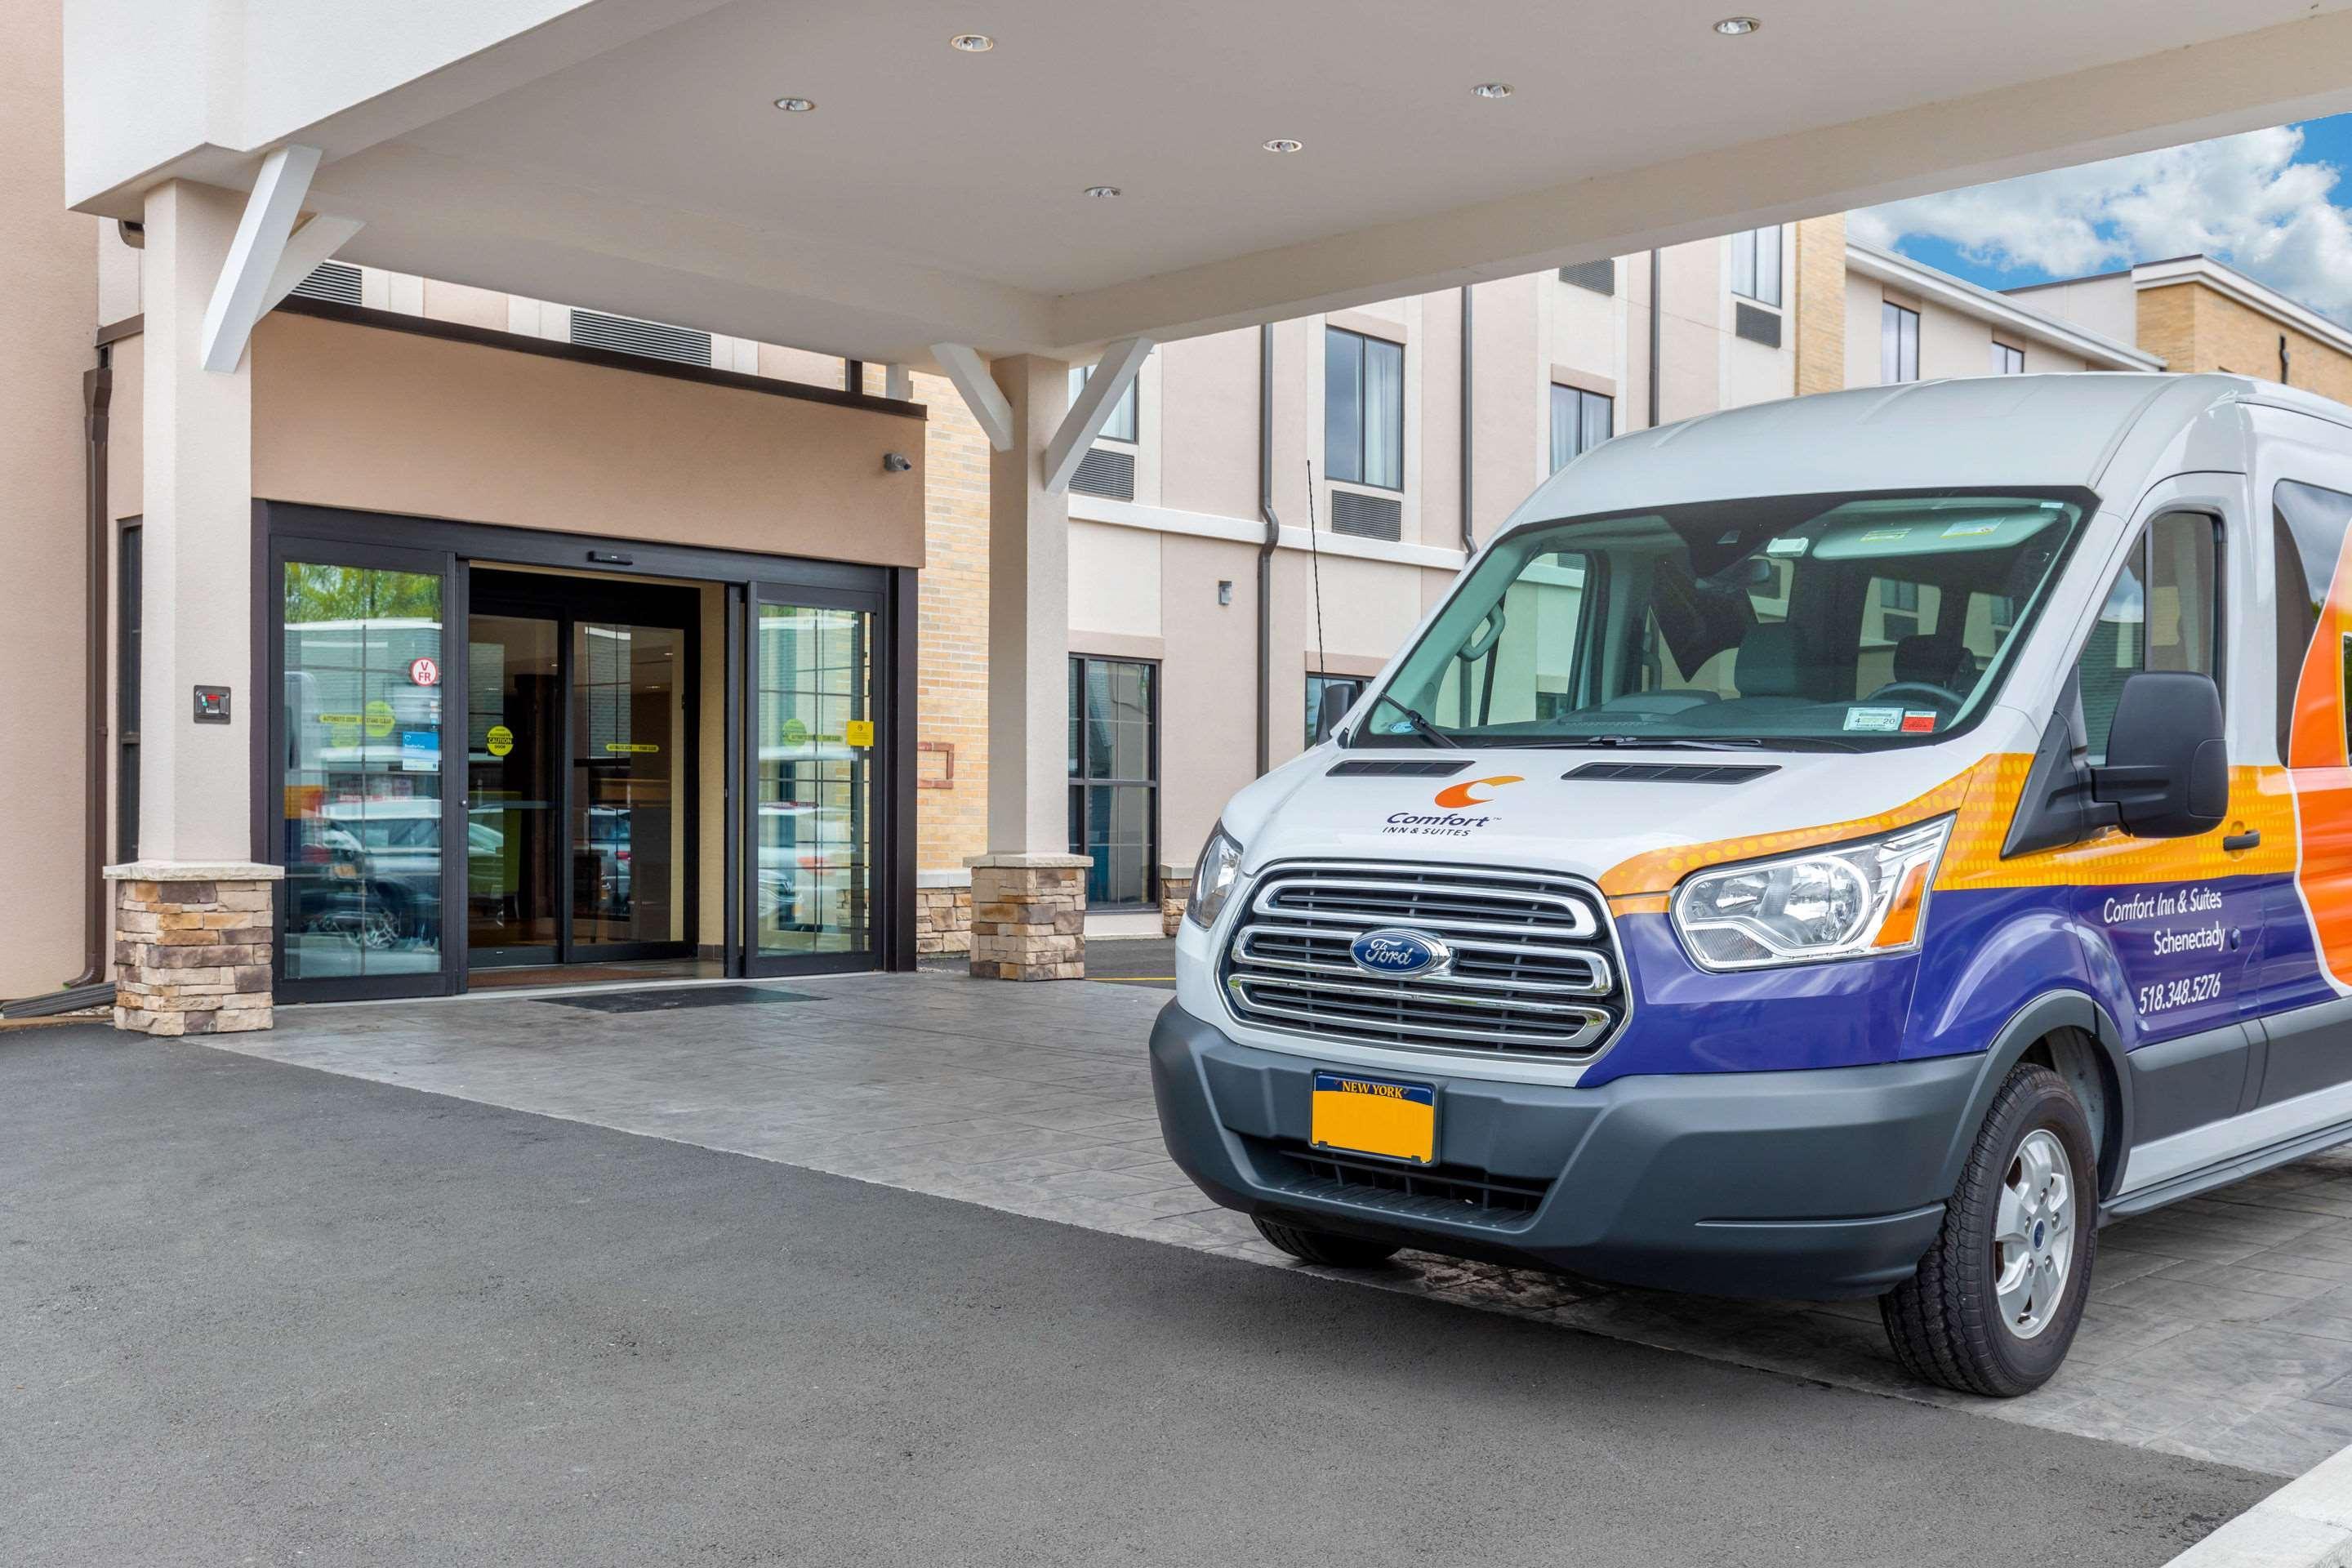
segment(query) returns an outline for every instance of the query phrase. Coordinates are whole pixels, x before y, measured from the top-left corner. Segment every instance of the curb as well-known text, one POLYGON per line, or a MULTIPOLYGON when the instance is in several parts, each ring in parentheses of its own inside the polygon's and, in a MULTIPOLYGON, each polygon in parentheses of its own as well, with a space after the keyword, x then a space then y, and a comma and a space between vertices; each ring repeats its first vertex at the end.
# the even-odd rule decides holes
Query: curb
POLYGON ((2170 1568, 2352 1568, 2352 1448, 2347 1447, 2172 1560, 2170 1568))

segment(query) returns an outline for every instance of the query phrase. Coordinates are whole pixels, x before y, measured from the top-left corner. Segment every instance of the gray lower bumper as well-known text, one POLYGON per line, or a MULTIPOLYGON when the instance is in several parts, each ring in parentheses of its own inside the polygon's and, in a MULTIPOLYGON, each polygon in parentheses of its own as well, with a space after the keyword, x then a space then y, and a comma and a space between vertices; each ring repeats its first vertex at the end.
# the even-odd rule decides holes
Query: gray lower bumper
POLYGON ((1154 1026, 1150 1055, 1160 1120, 1172 1157, 1218 1203, 1433 1251, 1560 1268, 1606 1280, 1725 1295, 1823 1298, 1878 1294, 1908 1276, 1937 1231, 1946 1196, 1943 1165, 1983 1064, 1974 1056, 1837 1069, 1619 1079, 1595 1089, 1530 1086, 1426 1071, 1379 1075, 1433 1081, 1439 1089, 1438 1165, 1433 1175, 1488 1182, 1533 1197, 1533 1208, 1492 1207, 1463 1198, 1462 1188, 1411 1193, 1318 1164, 1307 1146, 1314 1058, 1245 1047, 1171 1003, 1154 1026))

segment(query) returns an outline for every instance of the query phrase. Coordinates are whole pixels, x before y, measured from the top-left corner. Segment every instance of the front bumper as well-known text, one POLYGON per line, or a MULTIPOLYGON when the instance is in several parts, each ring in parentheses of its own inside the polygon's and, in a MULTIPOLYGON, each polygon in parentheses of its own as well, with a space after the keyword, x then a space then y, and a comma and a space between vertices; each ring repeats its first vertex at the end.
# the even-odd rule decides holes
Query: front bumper
POLYGON ((1447 1254, 1558 1268, 1615 1282, 1725 1295, 1825 1299, 1878 1294, 1909 1276, 1939 1228, 1945 1198, 1943 1164, 1982 1067, 1974 1056, 1824 1069, 1624 1077, 1593 1088, 1524 1084, 1459 1076, 1447 1058, 1411 1075, 1438 1087, 1438 1175, 1508 1189, 1521 1206, 1499 1207, 1330 1174, 1307 1149, 1315 1058, 1243 1046, 1172 1002, 1160 1016, 1150 1044, 1155 1096, 1171 1154, 1208 1194, 1227 1206, 1447 1254))

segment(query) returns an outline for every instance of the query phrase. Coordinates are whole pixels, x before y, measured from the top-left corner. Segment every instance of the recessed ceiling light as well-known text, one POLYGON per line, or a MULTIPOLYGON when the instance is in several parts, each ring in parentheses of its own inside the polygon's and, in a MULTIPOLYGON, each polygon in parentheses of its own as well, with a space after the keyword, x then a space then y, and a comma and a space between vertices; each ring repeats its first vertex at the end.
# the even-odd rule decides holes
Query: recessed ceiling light
POLYGON ((1486 100, 1497 100, 1506 99, 1512 95, 1514 89, 1510 82, 1492 81, 1475 85, 1471 90, 1475 97, 1486 100))
POLYGON ((1738 37, 1755 33, 1761 26, 1760 20, 1752 16, 1736 16, 1724 18, 1715 23, 1713 30, 1717 34, 1727 37, 1738 37))
POLYGON ((1123 195, 1119 187, 1109 185, 1095 185, 1085 188, 1084 195, 1089 197, 1103 199, 1116 198, 1123 195))
POLYGON ((801 97, 784 97, 774 100, 774 107, 786 112, 803 113, 814 110, 818 106, 814 100, 801 97))
POLYGON ((1296 153, 1302 150, 1303 143, 1297 140, 1286 138, 1278 138, 1266 141, 1263 144, 1264 150, 1273 153, 1296 153))
POLYGON ((995 40, 990 36, 978 33, 963 33, 952 37, 950 40, 950 47, 958 51, 972 53, 987 52, 995 47, 995 40))

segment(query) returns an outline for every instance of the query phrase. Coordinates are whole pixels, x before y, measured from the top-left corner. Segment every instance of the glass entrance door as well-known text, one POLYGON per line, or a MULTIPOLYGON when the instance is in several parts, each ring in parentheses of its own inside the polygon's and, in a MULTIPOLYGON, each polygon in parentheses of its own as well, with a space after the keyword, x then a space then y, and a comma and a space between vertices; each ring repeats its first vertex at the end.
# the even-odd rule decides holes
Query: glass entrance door
POLYGON ((866 595, 762 584, 753 591, 749 629, 748 799, 754 864, 745 884, 749 908, 748 967, 754 974, 868 966, 878 945, 876 866, 877 718, 875 684, 877 604, 866 595))
POLYGON ((687 956, 693 945, 695 600, 691 592, 551 575, 474 572, 467 639, 467 967, 477 969, 687 956))

